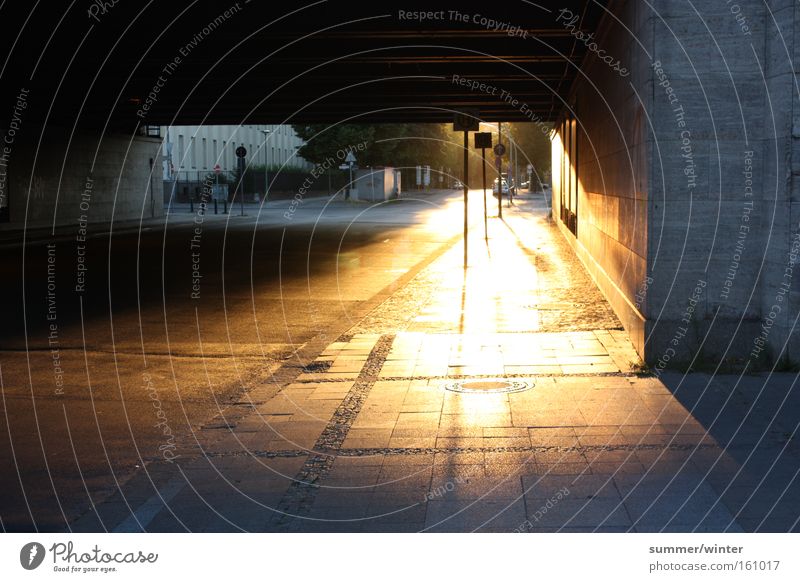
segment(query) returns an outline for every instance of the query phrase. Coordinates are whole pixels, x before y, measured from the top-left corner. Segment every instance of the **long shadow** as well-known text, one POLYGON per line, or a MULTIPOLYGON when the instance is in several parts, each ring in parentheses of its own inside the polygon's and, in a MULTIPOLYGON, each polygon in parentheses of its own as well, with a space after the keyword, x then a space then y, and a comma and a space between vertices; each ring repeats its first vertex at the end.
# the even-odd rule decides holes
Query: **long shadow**
POLYGON ((737 464, 735 468, 723 467, 714 457, 701 466, 712 476, 720 474, 716 488, 739 522, 749 531, 768 531, 777 532, 800 531, 800 407, 800 382, 797 374, 722 375, 714 376, 699 373, 685 374, 667 372, 660 376, 661 381, 737 464))

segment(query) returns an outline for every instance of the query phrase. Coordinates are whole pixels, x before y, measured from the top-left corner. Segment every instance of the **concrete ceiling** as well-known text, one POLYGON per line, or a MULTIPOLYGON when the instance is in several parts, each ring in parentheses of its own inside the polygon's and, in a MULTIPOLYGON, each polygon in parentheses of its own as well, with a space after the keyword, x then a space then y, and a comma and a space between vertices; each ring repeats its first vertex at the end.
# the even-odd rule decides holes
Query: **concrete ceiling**
POLYGON ((450 122, 453 109, 475 108, 486 121, 553 120, 587 49, 566 28, 564 7, 577 16, 577 27, 586 32, 594 31, 604 12, 604 2, 569 0, 541 3, 518 0, 499 2, 376 2, 372 4, 326 1, 301 3, 209 0, 186 3, 158 0, 147 3, 120 2, 113 6, 80 2, 60 12, 51 4, 3 3, 0 14, 6 33, 0 43, 7 58, 1 72, 3 112, 12 112, 15 93, 22 87, 30 89, 29 113, 49 122, 116 127, 134 124, 193 124, 334 122, 344 120, 379 122, 411 121, 450 122), (453 75, 487 85, 476 89, 453 81, 453 75), (416 11, 439 12, 421 22, 407 14, 416 11))

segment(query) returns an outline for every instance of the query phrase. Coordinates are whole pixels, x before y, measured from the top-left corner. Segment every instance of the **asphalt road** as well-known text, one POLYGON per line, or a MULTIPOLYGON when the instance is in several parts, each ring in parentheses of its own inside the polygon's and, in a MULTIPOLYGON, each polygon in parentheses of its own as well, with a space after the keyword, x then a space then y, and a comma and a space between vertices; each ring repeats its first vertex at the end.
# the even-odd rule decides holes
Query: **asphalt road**
MULTIPOLYGON (((443 192, 377 205, 357 204, 314 199, 293 206, 289 200, 246 209, 249 216, 190 214, 187 207, 161 221, 147 221, 141 230, 128 225, 90 230, 84 242, 78 225, 23 244, 6 244, 3 248, 0 335, 0 380, 2 384, 2 413, 0 417, 0 518, 4 530, 57 530, 107 496, 149 462, 168 458, 193 440, 196 431, 226 407, 236 406, 245 391, 271 384, 277 390, 322 350, 438 255, 460 240, 463 218, 460 192, 443 192)), ((474 196, 473 220, 482 223, 480 196, 474 196)))

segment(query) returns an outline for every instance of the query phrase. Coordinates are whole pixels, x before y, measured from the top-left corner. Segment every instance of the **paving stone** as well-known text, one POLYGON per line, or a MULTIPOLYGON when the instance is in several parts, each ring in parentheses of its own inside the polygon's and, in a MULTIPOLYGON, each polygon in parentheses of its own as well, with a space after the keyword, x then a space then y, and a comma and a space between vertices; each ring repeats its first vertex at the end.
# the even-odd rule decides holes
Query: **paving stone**
POLYGON ((480 531, 484 528, 495 528, 504 531, 511 531, 525 520, 524 504, 521 500, 509 502, 497 502, 439 501, 435 500, 428 502, 425 526, 425 531, 436 532, 451 532, 480 531))
MULTIPOLYGON (((794 477, 800 451, 768 427, 739 426, 749 408, 732 409, 719 419, 707 416, 721 409, 719 401, 699 397, 710 378, 637 377, 630 371, 637 354, 609 307, 561 236, 536 213, 523 214, 523 204, 507 216, 520 239, 507 230, 493 233, 490 245, 503 256, 503 268, 477 252, 464 280, 460 245, 449 249, 326 350, 292 382, 270 399, 265 391, 254 412, 208 438, 208 453, 221 473, 235 485, 228 499, 230 521, 269 531, 617 531, 775 531, 797 528, 797 489, 794 477), (468 394, 445 389, 451 381, 507 375, 532 382, 533 388, 517 393, 468 394), (278 519, 259 510, 246 511, 268 501, 295 517, 278 519), (530 249, 520 248, 520 240, 536 242, 530 249)), ((183 495, 176 500, 199 530, 230 527, 195 495, 183 495)), ((755 380, 729 381, 717 377, 712 392, 722 399, 741 384, 736 401, 751 402, 760 392, 755 380)), ((221 482, 204 467, 187 468, 213 491, 221 482)), ((176 527, 175 520, 159 513, 154 528, 176 527)), ((777 399, 763 400, 777 411, 777 399)))

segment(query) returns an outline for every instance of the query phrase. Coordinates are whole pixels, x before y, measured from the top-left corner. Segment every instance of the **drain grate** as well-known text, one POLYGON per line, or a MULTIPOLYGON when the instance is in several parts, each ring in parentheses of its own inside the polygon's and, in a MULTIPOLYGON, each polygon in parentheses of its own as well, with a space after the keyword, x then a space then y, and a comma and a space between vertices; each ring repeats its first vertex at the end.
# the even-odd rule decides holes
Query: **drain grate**
POLYGON ((519 392, 535 387, 535 380, 501 379, 491 378, 489 379, 462 380, 451 382, 444 385, 444 388, 449 391, 467 393, 502 393, 519 392))

